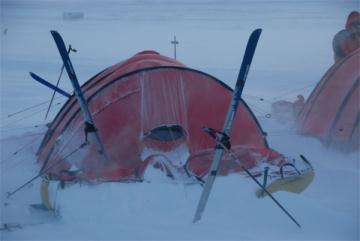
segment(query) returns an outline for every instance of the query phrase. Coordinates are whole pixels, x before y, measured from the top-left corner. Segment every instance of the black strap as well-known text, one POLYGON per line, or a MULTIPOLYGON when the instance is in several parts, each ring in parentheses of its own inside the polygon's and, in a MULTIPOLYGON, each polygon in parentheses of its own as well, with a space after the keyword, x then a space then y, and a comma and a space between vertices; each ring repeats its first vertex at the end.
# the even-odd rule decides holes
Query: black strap
POLYGON ((216 145, 215 149, 221 149, 224 147, 228 150, 232 149, 231 148, 230 137, 226 134, 220 131, 216 130, 212 128, 207 127, 203 127, 202 130, 209 134, 216 142, 221 143, 221 145, 219 144, 216 145))
POLYGON ((85 122, 84 125, 85 125, 84 127, 85 139, 85 143, 88 143, 88 133, 92 132, 96 132, 97 130, 97 128, 95 128, 94 124, 87 122, 85 122))
POLYGON ((294 164, 290 163, 283 163, 285 164, 281 165, 280 170, 281 177, 282 179, 284 178, 283 169, 284 166, 290 166, 294 168, 298 175, 301 175, 300 171, 296 168, 294 164))

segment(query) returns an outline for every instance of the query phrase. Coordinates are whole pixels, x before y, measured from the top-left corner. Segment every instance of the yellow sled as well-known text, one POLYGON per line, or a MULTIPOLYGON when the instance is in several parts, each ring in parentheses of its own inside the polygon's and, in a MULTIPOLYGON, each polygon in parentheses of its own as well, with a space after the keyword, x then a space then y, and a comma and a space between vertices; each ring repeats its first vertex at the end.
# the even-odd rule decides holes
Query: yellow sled
MULTIPOLYGON (((292 176, 283 178, 281 178, 272 182, 271 184, 266 187, 266 189, 269 193, 273 193, 277 191, 285 191, 295 193, 300 193, 302 192, 310 185, 314 178, 314 172, 313 170, 308 170, 307 172, 296 176, 292 176)), ((264 197, 267 195, 263 190, 259 189, 256 192, 256 196, 260 198, 260 197, 264 197)))
MULTIPOLYGON (((280 167, 280 174, 281 174, 280 178, 274 181, 266 187, 266 173, 264 179, 264 186, 269 193, 273 193, 279 191, 285 191, 295 193, 300 193, 304 191, 312 182, 314 178, 315 174, 313 169, 309 162, 301 156, 305 162, 309 165, 309 168, 300 172, 296 169, 294 165, 288 163, 280 167), (283 166, 291 166, 295 169, 297 173, 286 177, 284 177, 283 170, 283 166)), ((267 194, 261 189, 256 190, 256 196, 259 198, 265 197, 267 194)))

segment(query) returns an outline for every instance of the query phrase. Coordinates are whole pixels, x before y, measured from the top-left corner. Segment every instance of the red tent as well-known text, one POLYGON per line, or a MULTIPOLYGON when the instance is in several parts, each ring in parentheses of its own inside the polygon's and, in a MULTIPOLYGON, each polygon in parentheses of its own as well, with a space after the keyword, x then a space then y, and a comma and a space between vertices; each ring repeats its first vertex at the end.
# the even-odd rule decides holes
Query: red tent
MULTIPOLYGON (((71 96, 51 124, 38 151, 38 158, 44 169, 56 165, 47 172, 54 179, 69 179, 68 173, 75 168, 82 171, 77 174, 86 179, 118 180, 141 179, 145 169, 150 163, 159 162, 166 163, 164 168, 168 173, 175 174, 169 169, 177 170, 181 173, 190 173, 200 176, 205 174, 208 170, 213 156, 214 140, 201 130, 204 126, 221 130, 231 97, 232 89, 222 82, 209 74, 189 68, 176 60, 160 55, 153 51, 144 51, 127 60, 114 65, 104 70, 89 80, 81 87, 91 112, 110 163, 104 164, 100 161, 93 142, 80 149, 85 140, 83 117, 75 97, 71 96), (55 164, 63 159, 59 165, 55 164)), ((245 166, 253 168, 259 160, 277 163, 284 161, 282 156, 268 148, 264 133, 253 114, 245 102, 241 100, 231 134, 232 149, 239 158, 245 160, 245 166)), ((241 171, 241 167, 225 154, 218 175, 226 175, 231 172, 241 171)))
POLYGON ((360 49, 357 49, 344 59, 334 64, 323 77, 311 94, 306 103, 297 120, 300 131, 304 134, 314 136, 323 141, 326 145, 333 146, 346 150, 355 149, 359 149, 360 145, 359 125, 360 117, 359 111, 360 109, 360 90, 359 86, 360 76, 360 49))

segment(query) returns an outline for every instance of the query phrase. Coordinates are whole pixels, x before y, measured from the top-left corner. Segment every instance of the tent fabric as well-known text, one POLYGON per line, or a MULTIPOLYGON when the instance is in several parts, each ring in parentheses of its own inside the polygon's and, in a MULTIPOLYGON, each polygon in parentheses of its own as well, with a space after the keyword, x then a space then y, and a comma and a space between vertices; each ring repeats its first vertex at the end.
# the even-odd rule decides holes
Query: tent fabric
MULTIPOLYGON (((104 164, 99 160, 99 156, 89 134, 90 144, 69 155, 84 142, 84 126, 82 114, 74 96, 70 97, 51 124, 38 151, 38 159, 44 169, 62 159, 66 159, 47 173, 54 178, 65 179, 64 171, 77 167, 85 179, 122 180, 141 178, 148 163, 154 159, 167 160, 175 169, 184 170, 187 166, 187 171, 197 175, 204 175, 209 168, 213 153, 214 141, 201 128, 205 126, 221 130, 232 94, 232 89, 218 79, 200 71, 188 68, 178 61, 161 55, 153 51, 145 51, 139 53, 127 60, 114 65, 104 70, 89 80, 81 87, 103 144, 110 163, 104 164)), ((230 135, 234 151, 242 158, 247 160, 246 166, 250 167, 256 165, 256 161, 263 160, 273 161, 283 157, 276 152, 268 148, 265 135, 251 111, 242 99, 230 135)), ((223 175, 242 170, 234 162, 225 158, 219 174, 223 175)))
POLYGON ((360 89, 359 85, 360 77, 360 49, 357 49, 344 59, 334 64, 323 77, 310 95, 297 119, 297 124, 301 133, 317 137, 327 145, 336 147, 345 150, 358 150, 360 146, 359 142, 360 138, 359 132, 360 110, 359 104, 360 98, 360 89))

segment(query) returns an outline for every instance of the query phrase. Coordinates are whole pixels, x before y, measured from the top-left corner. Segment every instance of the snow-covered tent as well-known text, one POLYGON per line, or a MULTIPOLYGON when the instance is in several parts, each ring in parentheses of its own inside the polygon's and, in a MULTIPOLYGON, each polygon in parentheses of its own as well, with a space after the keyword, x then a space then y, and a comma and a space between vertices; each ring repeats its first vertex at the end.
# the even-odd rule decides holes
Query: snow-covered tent
POLYGON ((333 65, 326 73, 320 81, 307 100, 304 107, 298 117, 297 124, 301 133, 317 137, 327 145, 334 146, 344 150, 350 150, 359 149, 360 145, 360 129, 359 125, 360 119, 360 89, 359 85, 360 77, 360 49, 357 49, 348 56, 333 65))
MULTIPOLYGON (((201 176, 207 173, 213 156, 215 141, 202 130, 204 125, 221 131, 233 90, 216 78, 203 72, 189 68, 174 59, 163 56, 153 51, 143 51, 129 59, 107 68, 89 80, 81 87, 87 102, 110 163, 102 164, 93 142, 85 146, 84 122, 82 113, 75 97, 71 96, 52 122, 38 151, 38 158, 44 170, 49 169, 48 174, 52 179, 68 179, 73 170, 81 170, 75 174, 87 179, 116 180, 137 180, 142 178, 144 171, 149 164, 161 162, 163 170, 172 176, 176 172, 201 176)), ((233 150, 248 168, 255 166, 258 161, 278 164, 284 162, 284 157, 268 147, 264 134, 255 117, 245 102, 241 101, 230 136, 233 150)), ((224 155, 218 175, 227 175, 228 173, 241 171, 241 167, 232 160, 230 156, 224 155)))

